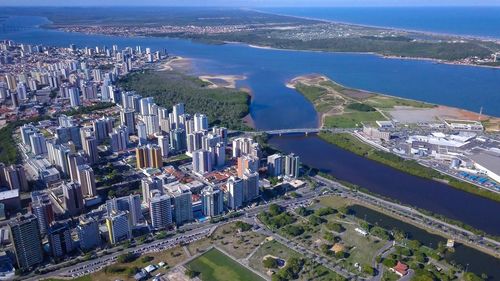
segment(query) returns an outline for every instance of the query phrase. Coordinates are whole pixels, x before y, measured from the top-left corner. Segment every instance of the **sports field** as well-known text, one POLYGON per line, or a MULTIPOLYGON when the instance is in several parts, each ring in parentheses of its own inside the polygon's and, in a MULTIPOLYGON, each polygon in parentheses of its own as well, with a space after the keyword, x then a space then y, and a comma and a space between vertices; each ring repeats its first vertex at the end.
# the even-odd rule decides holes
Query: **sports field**
POLYGON ((257 275, 217 249, 212 249, 187 264, 187 267, 193 271, 200 273, 200 278, 204 281, 264 281, 264 279, 257 275))

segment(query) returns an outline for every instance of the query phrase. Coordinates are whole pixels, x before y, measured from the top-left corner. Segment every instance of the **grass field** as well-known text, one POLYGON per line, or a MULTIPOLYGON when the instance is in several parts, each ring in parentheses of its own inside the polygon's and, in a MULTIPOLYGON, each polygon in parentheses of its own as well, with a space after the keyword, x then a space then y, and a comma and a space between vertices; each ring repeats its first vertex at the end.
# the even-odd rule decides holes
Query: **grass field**
POLYGON ((376 111, 369 112, 353 111, 354 112, 345 113, 341 115, 325 116, 324 128, 348 128, 363 127, 362 122, 370 122, 380 120, 386 120, 386 118, 380 113, 376 111))
POLYGON ((201 279, 204 281, 252 281, 265 280, 257 275, 217 249, 212 249, 192 261, 186 265, 189 269, 200 273, 201 279))
POLYGON ((190 244, 187 247, 190 253, 193 255, 204 252, 211 247, 215 245, 224 251, 231 253, 232 256, 237 259, 241 259, 247 257, 265 238, 264 236, 258 233, 250 231, 240 232, 236 229, 234 223, 226 224, 220 227, 213 233, 209 239, 203 239, 190 244))

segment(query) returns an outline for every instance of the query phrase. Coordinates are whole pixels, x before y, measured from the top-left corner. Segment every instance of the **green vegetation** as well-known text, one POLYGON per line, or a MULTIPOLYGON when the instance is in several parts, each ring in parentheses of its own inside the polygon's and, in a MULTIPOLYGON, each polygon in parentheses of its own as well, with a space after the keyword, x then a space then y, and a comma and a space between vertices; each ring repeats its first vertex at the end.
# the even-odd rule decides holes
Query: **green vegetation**
POLYGON ((114 103, 106 102, 100 102, 94 105, 88 106, 83 107, 83 106, 77 108, 73 108, 70 110, 66 111, 62 113, 68 116, 72 116, 76 115, 85 114, 95 113, 95 111, 106 109, 111 107, 115 105, 114 103))
POLYGON ((147 71, 132 73, 119 80, 118 85, 126 90, 135 91, 144 96, 152 96, 159 105, 169 108, 178 103, 185 103, 187 113, 193 114, 197 112, 207 114, 211 125, 218 125, 239 130, 244 129, 248 129, 241 119, 249 113, 249 106, 250 96, 245 92, 232 89, 222 88, 208 88, 208 83, 202 81, 196 78, 179 73, 168 71, 147 71))
POLYGON ((248 231, 252 229, 252 225, 241 221, 238 221, 234 223, 235 227, 235 228, 242 232, 248 231))
POLYGON ((324 127, 327 128, 349 128, 362 127, 364 122, 373 122, 379 120, 387 120, 380 112, 376 111, 365 112, 357 111, 346 113, 340 115, 325 116, 324 127))
POLYGON ((200 276, 203 281, 246 281, 263 280, 262 278, 218 250, 212 249, 197 258, 187 264, 187 268, 195 272, 199 272, 200 276))
POLYGON ((495 201, 500 202, 500 194, 494 193, 485 189, 479 188, 474 185, 470 184, 440 173, 430 168, 421 165, 413 160, 406 160, 394 154, 378 150, 362 142, 349 134, 334 134, 322 132, 318 135, 326 141, 364 157, 374 160, 391 167, 416 176, 429 179, 438 179, 447 181, 449 185, 458 189, 472 193, 495 201))
POLYGON ((370 38, 372 37, 346 37, 324 38, 308 40, 288 39, 280 36, 278 31, 268 29, 257 30, 219 34, 183 34, 178 36, 186 38, 207 39, 217 42, 239 42, 256 45, 266 46, 284 49, 305 50, 341 52, 370 52, 388 56, 428 58, 452 61, 474 56, 485 57, 489 57, 494 49, 499 48, 497 44, 494 46, 487 46, 481 41, 477 41, 471 40, 466 42, 426 41, 416 40, 416 41, 385 39, 382 37, 370 38))
POLYGON ((278 260, 272 257, 268 257, 262 261, 263 265, 266 268, 278 268, 278 260))
POLYGON ((285 226, 290 225, 297 220, 291 214, 287 212, 280 206, 275 204, 271 204, 268 212, 262 212, 257 216, 262 222, 273 229, 278 229, 285 226))
POLYGON ((376 111, 376 109, 369 105, 362 103, 350 103, 346 108, 358 111, 365 112, 371 112, 376 111))

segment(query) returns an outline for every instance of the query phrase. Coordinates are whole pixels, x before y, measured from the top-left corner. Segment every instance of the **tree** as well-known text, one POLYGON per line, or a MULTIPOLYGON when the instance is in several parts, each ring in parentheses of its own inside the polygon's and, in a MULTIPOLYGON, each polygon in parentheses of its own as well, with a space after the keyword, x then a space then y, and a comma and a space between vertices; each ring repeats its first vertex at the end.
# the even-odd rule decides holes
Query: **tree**
POLYGON ((117 257, 117 262, 120 263, 128 263, 132 261, 136 258, 134 254, 129 252, 128 253, 122 254, 117 257))
POLYGON ((375 269, 369 265, 363 265, 362 267, 362 271, 366 274, 371 275, 369 276, 374 276, 375 274, 375 269))
POLYGON ((141 262, 143 263, 147 263, 155 259, 153 258, 155 257, 149 256, 144 256, 142 257, 141 258, 141 262))
POLYGON ((263 260, 263 266, 266 268, 278 268, 278 263, 277 259, 276 259, 272 257, 267 257, 267 258, 263 260))
POLYGON ((200 273, 198 272, 188 268, 188 269, 185 270, 185 275, 192 279, 193 278, 197 277, 200 273))
POLYGON ((316 226, 321 224, 325 222, 325 219, 322 218, 316 215, 312 215, 309 217, 309 221, 312 225, 316 226))

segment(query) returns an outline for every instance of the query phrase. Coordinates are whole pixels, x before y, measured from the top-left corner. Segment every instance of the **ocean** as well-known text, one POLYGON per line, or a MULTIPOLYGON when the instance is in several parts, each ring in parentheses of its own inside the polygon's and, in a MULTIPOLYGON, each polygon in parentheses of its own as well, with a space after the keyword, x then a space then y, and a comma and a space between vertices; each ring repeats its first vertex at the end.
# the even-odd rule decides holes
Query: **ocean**
POLYGON ((500 39, 500 7, 367 7, 359 7, 355 8, 351 7, 333 7, 331 8, 267 8, 258 10, 275 13, 350 23, 364 25, 395 28, 438 33, 484 37, 500 39))

